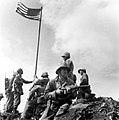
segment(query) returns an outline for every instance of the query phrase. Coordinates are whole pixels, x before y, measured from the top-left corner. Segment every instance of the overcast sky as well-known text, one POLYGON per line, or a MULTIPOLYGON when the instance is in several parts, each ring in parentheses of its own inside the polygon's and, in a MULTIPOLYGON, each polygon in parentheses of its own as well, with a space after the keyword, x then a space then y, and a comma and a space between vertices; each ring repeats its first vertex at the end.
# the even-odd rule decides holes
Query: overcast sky
MULTIPOLYGON (((48 71, 50 79, 56 76, 55 72, 58 66, 58 64, 61 60, 61 56, 64 51, 69 51, 71 54, 71 59, 73 60, 75 67, 74 73, 77 75, 77 84, 80 77, 77 71, 80 67, 86 68, 89 76, 92 90, 97 96, 103 96, 112 97, 118 101, 119 95, 119 39, 119 0, 51 0, 21 0, 27 7, 40 8, 42 2, 43 6, 43 17, 41 29, 41 34, 40 49, 37 74, 39 78, 43 71, 48 71)), ((11 78, 14 71, 21 67, 24 71, 23 78, 27 80, 33 80, 33 77, 35 69, 35 64, 36 48, 38 33, 38 22, 29 20, 21 16, 15 12, 16 7, 18 0, 1 0, 0 9, 0 75, 1 83, 0 92, 4 92, 4 80, 5 76, 11 78)), ((29 87, 32 85, 24 85, 24 94, 22 97, 22 102, 19 107, 20 111, 22 109, 24 104, 23 100, 26 100, 28 93, 29 87)))

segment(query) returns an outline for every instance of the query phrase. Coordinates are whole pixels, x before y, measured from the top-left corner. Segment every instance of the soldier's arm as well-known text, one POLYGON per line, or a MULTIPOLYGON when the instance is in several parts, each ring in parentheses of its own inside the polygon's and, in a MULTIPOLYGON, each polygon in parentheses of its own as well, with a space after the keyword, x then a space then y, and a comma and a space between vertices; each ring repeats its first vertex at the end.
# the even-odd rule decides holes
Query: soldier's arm
POLYGON ((34 81, 29 81, 22 79, 23 83, 28 84, 33 82, 34 81))
POLYGON ((16 76, 15 80, 14 81, 14 82, 20 84, 18 83, 23 83, 22 79, 21 81, 20 78, 21 80, 20 76, 16 76))
POLYGON ((72 61, 71 60, 70 66, 73 72, 74 69, 74 65, 72 61))
POLYGON ((55 83, 53 81, 49 81, 44 92, 46 96, 46 97, 51 96, 53 97, 51 98, 56 98, 56 94, 55 89, 56 91, 55 87, 55 83))

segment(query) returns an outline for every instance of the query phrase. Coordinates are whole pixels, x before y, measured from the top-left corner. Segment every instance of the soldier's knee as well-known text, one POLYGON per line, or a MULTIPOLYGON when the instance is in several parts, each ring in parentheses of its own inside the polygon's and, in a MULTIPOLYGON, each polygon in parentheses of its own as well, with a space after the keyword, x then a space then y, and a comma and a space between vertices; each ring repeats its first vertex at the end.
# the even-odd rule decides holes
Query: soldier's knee
POLYGON ((70 106, 67 102, 66 104, 64 104, 61 106, 56 114, 56 118, 57 117, 65 113, 66 113, 70 106))

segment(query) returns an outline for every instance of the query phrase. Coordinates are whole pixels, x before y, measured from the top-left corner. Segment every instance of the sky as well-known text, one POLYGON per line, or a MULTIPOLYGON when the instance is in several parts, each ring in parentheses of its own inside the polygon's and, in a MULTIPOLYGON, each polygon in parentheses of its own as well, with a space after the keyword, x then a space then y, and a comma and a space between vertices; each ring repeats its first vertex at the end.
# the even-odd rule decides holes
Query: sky
MULTIPOLYGON (((67 51, 71 53, 71 58, 73 61, 75 67, 74 72, 77 76, 77 84, 79 84, 80 76, 77 72, 79 68, 87 68, 87 74, 89 75, 91 88, 93 93, 95 93, 97 97, 100 96, 111 97, 116 100, 119 100, 119 52, 118 54, 119 48, 119 1, 117 0, 55 0, 22 0, 20 1, 28 7, 39 8, 43 5, 43 15, 41 29, 41 34, 38 65, 37 74, 39 78, 43 71, 48 71, 50 80, 56 76, 55 72, 58 67, 58 63, 62 60, 61 56, 63 52, 67 51)), ((4 93, 4 82, 5 76, 11 78, 13 74, 13 71, 15 71, 19 68, 22 68, 24 72, 23 77, 26 80, 33 80, 35 69, 36 50, 38 35, 38 21, 32 21, 25 18, 21 16, 15 12, 18 0, 8 1, 10 0, 1 0, 0 9, 0 72, 0 77, 1 83, 0 92, 4 93)), ((29 89, 33 84, 24 84, 23 88, 24 90, 24 95, 22 96, 21 103, 18 110, 22 111, 24 107, 25 103, 26 98, 27 100, 29 89)), ((0 103, 0 107, 4 104, 6 99, 4 98, 0 103)))

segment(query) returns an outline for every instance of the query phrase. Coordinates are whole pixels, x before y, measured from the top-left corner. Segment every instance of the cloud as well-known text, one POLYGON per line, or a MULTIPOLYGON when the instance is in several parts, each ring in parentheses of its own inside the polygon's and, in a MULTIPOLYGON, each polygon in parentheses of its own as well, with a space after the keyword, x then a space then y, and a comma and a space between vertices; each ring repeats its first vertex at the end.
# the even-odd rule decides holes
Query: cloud
MULTIPOLYGON (((97 80, 101 79, 100 82, 102 84, 110 81, 109 85, 110 84, 112 88, 119 90, 119 89, 113 87, 111 83, 112 83, 112 80, 115 80, 115 84, 118 84, 119 74, 119 57, 118 53, 119 49, 119 15, 118 17, 119 11, 119 2, 118 0, 112 1, 114 0, 101 0, 97 1, 93 0, 78 0, 72 1, 74 0, 68 0, 64 1, 58 0, 57 1, 53 0, 50 2, 49 0, 43 1, 45 0, 41 1, 44 5, 44 18, 45 22, 53 26, 55 33, 55 42, 52 48, 53 51, 61 53, 63 51, 70 51, 72 55, 72 59, 74 60, 75 64, 75 70, 76 70, 80 67, 85 67, 88 71, 89 72, 92 79, 93 80, 97 80)), ((98 81, 94 82, 96 87, 99 86, 98 81)), ((102 92, 103 94, 103 89, 102 92)))

